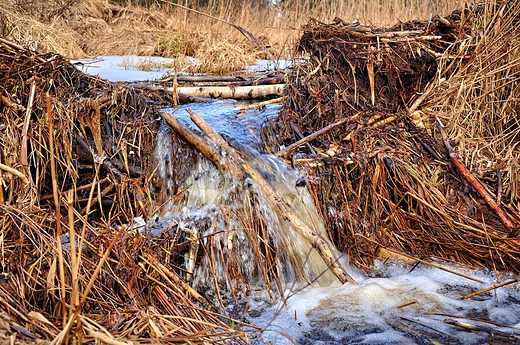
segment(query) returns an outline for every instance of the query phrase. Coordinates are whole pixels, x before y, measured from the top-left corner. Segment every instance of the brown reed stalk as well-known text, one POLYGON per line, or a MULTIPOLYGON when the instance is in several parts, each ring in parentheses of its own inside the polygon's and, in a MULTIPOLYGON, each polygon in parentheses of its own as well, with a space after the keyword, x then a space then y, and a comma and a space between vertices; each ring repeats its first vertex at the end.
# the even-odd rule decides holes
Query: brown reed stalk
POLYGON ((66 299, 66 288, 65 273, 63 252, 62 243, 61 212, 59 192, 57 187, 58 183, 57 179, 54 143, 54 135, 53 120, 51 100, 48 91, 46 94, 46 99, 48 128, 49 152, 50 156, 51 174, 53 196, 55 208, 56 230, 56 237, 59 267, 60 293, 61 301, 60 299, 61 308, 62 326, 65 327, 67 318, 66 299))

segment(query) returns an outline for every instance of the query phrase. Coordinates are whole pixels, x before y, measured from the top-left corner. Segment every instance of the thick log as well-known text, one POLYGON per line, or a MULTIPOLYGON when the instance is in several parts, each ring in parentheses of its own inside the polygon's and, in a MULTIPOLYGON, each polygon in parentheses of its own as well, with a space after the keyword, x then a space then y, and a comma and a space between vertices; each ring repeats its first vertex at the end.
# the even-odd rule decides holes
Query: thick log
POLYGON ((201 137, 179 122, 177 118, 171 114, 163 112, 159 113, 166 121, 171 128, 178 134, 191 144, 199 151, 218 167, 221 169, 227 170, 239 179, 245 179, 245 174, 235 165, 228 160, 222 158, 222 156, 216 148, 201 137))
MULTIPOLYGON (((206 135, 220 147, 226 151, 239 164, 241 169, 256 183, 261 186, 269 203, 278 209, 279 213, 285 215, 286 219, 294 225, 295 230, 315 248, 333 274, 343 283, 347 282, 355 284, 357 283, 346 271, 340 264, 331 247, 327 240, 313 230, 297 216, 294 213, 288 205, 277 194, 271 185, 264 179, 259 171, 246 162, 238 152, 228 144, 226 140, 218 133, 201 117, 192 111, 188 110, 191 119, 206 135)), ((245 176, 242 173, 240 177, 245 176)))

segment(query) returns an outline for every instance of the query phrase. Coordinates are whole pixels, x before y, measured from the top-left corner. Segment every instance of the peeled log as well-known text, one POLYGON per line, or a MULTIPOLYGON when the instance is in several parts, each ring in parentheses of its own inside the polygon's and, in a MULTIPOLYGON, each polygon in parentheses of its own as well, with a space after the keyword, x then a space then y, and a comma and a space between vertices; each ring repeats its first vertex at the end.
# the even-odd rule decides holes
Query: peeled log
MULTIPOLYGON (((282 96, 285 84, 275 84, 271 85, 243 86, 235 87, 231 86, 185 87, 176 87, 177 92, 187 95, 196 97, 207 98, 243 99, 254 99, 263 98, 271 96, 282 96)), ((164 90, 172 92, 174 88, 164 88, 164 90)))

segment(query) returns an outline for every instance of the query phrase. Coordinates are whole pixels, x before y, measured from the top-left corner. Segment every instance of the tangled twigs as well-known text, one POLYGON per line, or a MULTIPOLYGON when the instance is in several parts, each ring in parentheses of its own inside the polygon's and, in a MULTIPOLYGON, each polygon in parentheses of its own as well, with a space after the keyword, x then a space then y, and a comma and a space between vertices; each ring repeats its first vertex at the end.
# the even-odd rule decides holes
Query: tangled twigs
POLYGON ((460 157, 455 153, 444 130, 443 125, 437 117, 436 123, 452 162, 462 176, 477 192, 485 201, 493 211, 497 214, 508 231, 510 237, 516 236, 518 230, 509 217, 501 207, 487 191, 485 187, 480 180, 475 177, 467 168, 460 157))

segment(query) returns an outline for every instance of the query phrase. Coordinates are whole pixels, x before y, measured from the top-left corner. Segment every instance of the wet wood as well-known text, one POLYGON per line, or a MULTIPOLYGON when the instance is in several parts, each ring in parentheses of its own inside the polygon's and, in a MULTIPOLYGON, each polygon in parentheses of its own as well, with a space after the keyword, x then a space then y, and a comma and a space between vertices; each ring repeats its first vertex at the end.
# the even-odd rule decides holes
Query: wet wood
MULTIPOLYGON (((292 223, 296 231, 308 241, 317 251, 331 271, 342 283, 348 282, 353 284, 357 283, 346 271, 341 265, 334 253, 328 240, 324 238, 313 230, 294 213, 286 202, 281 199, 271 185, 264 179, 259 171, 246 162, 238 152, 228 144, 226 140, 219 134, 203 119, 197 114, 189 110, 191 119, 205 134, 230 156, 234 159, 235 164, 239 164, 240 168, 238 168, 244 172, 238 176, 248 175, 257 184, 261 187, 269 203, 273 206, 278 209, 279 213, 284 215, 289 222, 292 223)), ((224 159, 221 155, 220 160, 224 159)))
POLYGON ((238 108, 233 109, 235 110, 239 110, 241 111, 253 109, 264 107, 267 105, 279 103, 282 103, 285 99, 285 97, 281 97, 277 98, 261 102, 259 102, 238 108))
POLYGON ((348 121, 348 119, 344 118, 319 130, 300 140, 281 150, 274 156, 281 158, 289 156, 294 150, 301 146, 306 144, 311 141, 333 129, 336 127, 341 125, 348 121))
POLYGON ((468 299, 477 296, 504 286, 520 282, 520 277, 516 279, 507 281, 497 284, 494 285, 490 287, 473 292, 464 296, 463 299, 468 299))
POLYGON ((488 205, 499 217, 501 221, 508 231, 510 236, 512 237, 516 236, 518 232, 518 228, 516 228, 509 217, 502 208, 491 195, 481 181, 473 175, 465 165, 462 160, 454 151, 445 132, 442 124, 438 118, 436 122, 437 127, 441 135, 452 162, 463 178, 472 186, 488 205))
MULTIPOLYGON (((292 122, 290 124, 292 129, 293 129, 296 134, 300 139, 300 140, 305 138, 297 126, 292 122)), ((316 153, 313 147, 308 143, 306 143, 307 148, 308 148, 311 153, 312 154, 316 156, 316 153)))
POLYGON ((178 121, 178 120, 174 115, 160 111, 160 114, 166 121, 173 130, 196 148, 201 153, 205 156, 218 167, 228 171, 238 178, 243 179, 246 177, 244 173, 228 160, 222 158, 222 156, 216 147, 215 147, 204 138, 200 136, 178 121))

